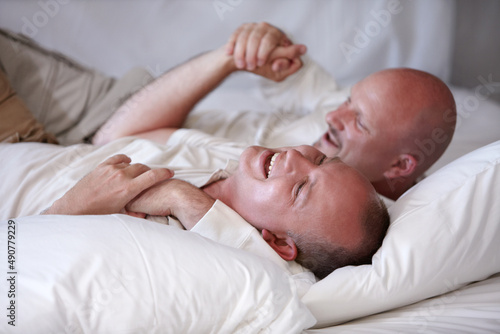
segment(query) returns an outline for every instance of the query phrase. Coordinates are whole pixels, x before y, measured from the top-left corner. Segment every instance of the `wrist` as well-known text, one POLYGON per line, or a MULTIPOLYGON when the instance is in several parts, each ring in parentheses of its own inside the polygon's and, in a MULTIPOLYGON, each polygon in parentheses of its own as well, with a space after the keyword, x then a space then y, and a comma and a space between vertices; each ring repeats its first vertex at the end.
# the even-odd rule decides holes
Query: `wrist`
POLYGON ((225 46, 223 46, 218 49, 214 50, 214 52, 217 58, 220 63, 220 66, 227 76, 234 72, 239 71, 234 61, 234 57, 230 55, 228 55, 226 51, 225 46))
POLYGON ((180 182, 175 189, 173 198, 176 199, 170 204, 171 215, 177 217, 183 226, 188 230, 194 227, 201 218, 208 212, 215 202, 213 198, 200 189, 186 182, 180 182))
POLYGON ((65 206, 60 204, 61 200, 59 199, 58 199, 49 207, 41 212, 40 214, 43 215, 49 215, 66 214, 64 207, 65 206))

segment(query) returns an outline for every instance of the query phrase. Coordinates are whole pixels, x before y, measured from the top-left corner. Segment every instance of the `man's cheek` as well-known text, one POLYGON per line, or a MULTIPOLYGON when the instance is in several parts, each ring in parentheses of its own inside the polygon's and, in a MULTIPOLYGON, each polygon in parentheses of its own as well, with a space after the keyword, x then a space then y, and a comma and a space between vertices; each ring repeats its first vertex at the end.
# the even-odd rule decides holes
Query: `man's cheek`
POLYGON ((292 197, 292 186, 285 187, 280 184, 273 184, 265 189, 261 194, 259 200, 260 208, 269 212, 275 212, 282 208, 286 207, 286 200, 291 201, 292 197))

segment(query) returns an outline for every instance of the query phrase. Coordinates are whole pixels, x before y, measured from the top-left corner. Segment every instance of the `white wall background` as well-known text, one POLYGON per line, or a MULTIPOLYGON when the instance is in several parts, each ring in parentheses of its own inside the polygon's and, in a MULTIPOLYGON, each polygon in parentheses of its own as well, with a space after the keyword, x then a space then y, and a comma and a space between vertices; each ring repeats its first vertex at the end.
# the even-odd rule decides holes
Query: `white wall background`
POLYGON ((489 86, 493 89, 491 97, 500 103, 500 1, 494 0, 483 1, 459 0, 457 3, 457 12, 452 72, 451 83, 458 86, 473 88, 481 84, 481 77, 487 79, 491 78, 495 85, 489 86))
MULTIPOLYGON (((76 0, 1 0, 0 5, 0 26, 29 35, 45 46, 58 50, 110 75, 119 76, 134 66, 144 66, 157 75, 199 53, 222 45, 234 29, 244 22, 268 21, 288 32, 294 41, 305 43, 309 48, 309 55, 320 63, 344 85, 351 84, 373 72, 387 67, 408 66, 428 71, 451 83, 472 87, 479 85, 478 76, 491 77, 493 82, 500 82, 500 1, 493 0, 474 1, 470 0, 271 0, 76 0)), ((246 87, 248 79, 232 78, 227 87, 246 87)), ((494 96, 500 99, 500 83, 494 96)))

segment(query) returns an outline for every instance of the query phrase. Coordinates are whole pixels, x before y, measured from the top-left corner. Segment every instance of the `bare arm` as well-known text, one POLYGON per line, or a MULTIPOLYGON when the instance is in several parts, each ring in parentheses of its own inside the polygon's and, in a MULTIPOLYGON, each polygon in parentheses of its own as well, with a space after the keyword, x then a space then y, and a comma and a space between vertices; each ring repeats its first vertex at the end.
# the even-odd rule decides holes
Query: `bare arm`
POLYGON ((167 216, 173 216, 177 218, 185 228, 189 230, 194 227, 197 223, 209 210, 216 201, 202 190, 184 181, 175 179, 171 179, 163 182, 143 192, 126 206, 127 211, 139 212, 152 215, 167 216))
POLYGON ((255 58, 259 63, 259 67, 249 66, 246 70, 275 81, 280 81, 298 70, 302 64, 299 58, 305 51, 305 45, 291 45, 282 41, 287 37, 278 29, 265 23, 256 25, 243 25, 232 35, 226 46, 203 54, 169 71, 135 94, 121 106, 117 111, 99 130, 94 137, 93 144, 101 145, 121 137, 133 135, 164 143, 175 129, 180 128, 189 113, 198 102, 215 88, 232 73, 238 70, 245 70, 241 65, 241 55, 246 53, 250 59, 255 58), (237 68, 235 61, 239 64, 237 68))
POLYGON ((125 205, 143 191, 148 188, 173 176, 173 174, 170 170, 163 168, 153 169, 141 164, 130 164, 130 158, 124 155, 120 154, 109 158, 99 165, 93 171, 83 178, 61 198, 54 202, 52 206, 43 212, 43 214, 62 214, 73 215, 102 214, 125 213, 125 205))
POLYGON ((162 128, 179 128, 194 105, 216 87, 230 74, 235 70, 231 57, 227 56, 221 48, 204 54, 193 59, 167 72, 135 94, 122 105, 117 111, 99 130, 94 138, 93 143, 100 145, 121 137, 139 134, 162 128))

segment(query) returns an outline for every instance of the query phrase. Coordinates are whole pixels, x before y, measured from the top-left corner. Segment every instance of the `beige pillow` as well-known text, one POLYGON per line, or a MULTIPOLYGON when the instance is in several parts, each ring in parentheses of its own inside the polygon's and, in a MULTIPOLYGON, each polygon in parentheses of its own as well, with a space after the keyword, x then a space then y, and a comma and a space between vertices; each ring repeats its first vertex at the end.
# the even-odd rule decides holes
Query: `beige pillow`
POLYGON ((2 121, 0 124, 0 142, 14 143, 19 142, 34 142, 57 143, 57 139, 52 134, 45 132, 43 125, 38 122, 27 108, 23 101, 18 97, 16 93, 12 88, 6 74, 0 69, 0 118, 2 121))

